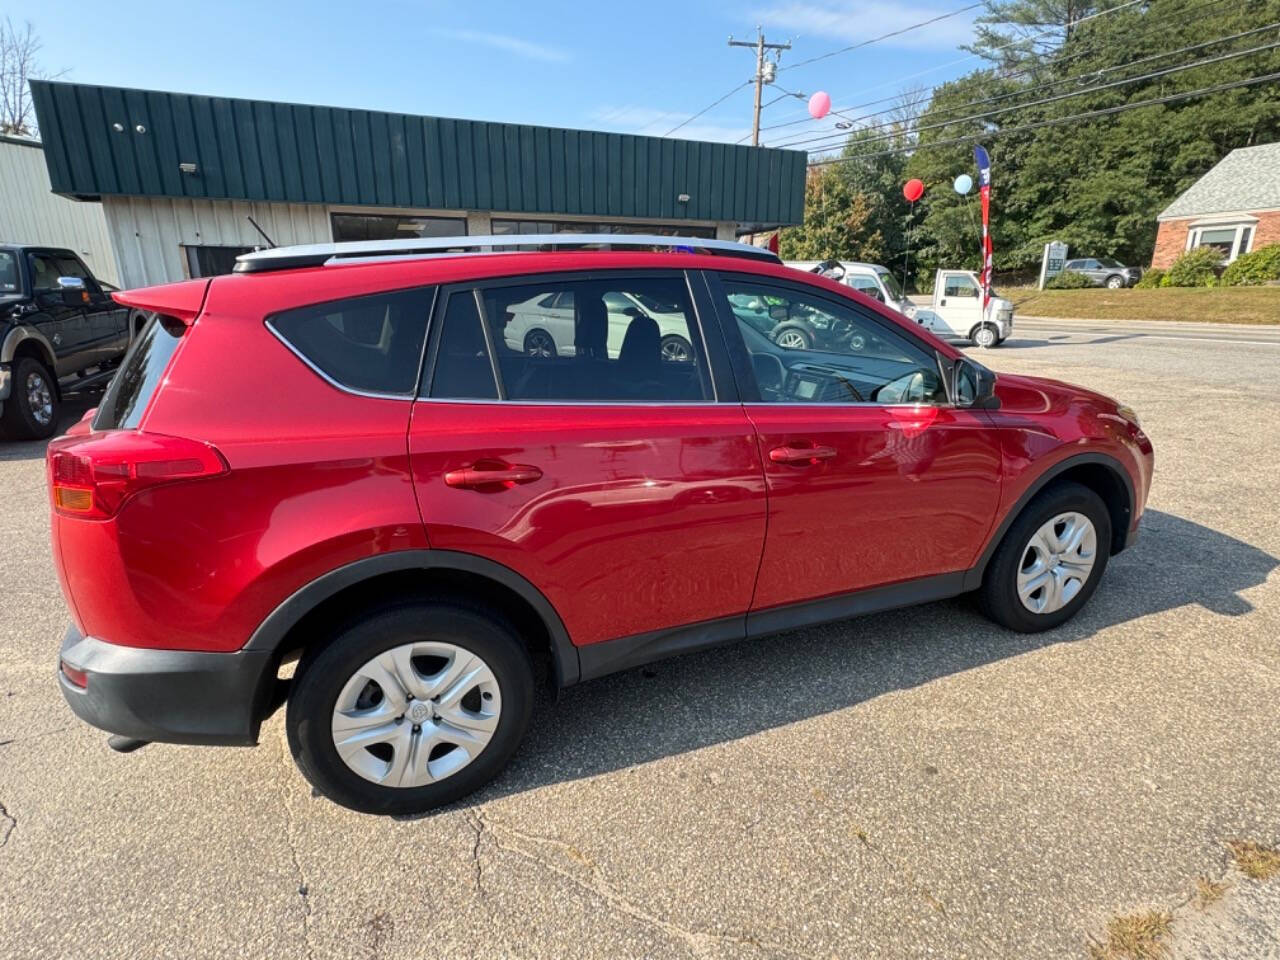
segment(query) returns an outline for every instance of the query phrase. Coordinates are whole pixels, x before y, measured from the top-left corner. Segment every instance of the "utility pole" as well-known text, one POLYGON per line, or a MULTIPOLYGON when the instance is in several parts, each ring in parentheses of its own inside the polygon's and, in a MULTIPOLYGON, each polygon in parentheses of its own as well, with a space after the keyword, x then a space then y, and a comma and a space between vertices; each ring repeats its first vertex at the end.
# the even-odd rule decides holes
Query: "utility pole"
POLYGON ((752 135, 752 145, 758 147, 763 86, 774 82, 776 71, 776 63, 766 62, 766 50, 790 50, 791 43, 767 43, 761 28, 758 24, 756 41, 735 41, 731 35, 728 42, 731 47, 755 48, 756 54, 756 63, 754 109, 752 135))

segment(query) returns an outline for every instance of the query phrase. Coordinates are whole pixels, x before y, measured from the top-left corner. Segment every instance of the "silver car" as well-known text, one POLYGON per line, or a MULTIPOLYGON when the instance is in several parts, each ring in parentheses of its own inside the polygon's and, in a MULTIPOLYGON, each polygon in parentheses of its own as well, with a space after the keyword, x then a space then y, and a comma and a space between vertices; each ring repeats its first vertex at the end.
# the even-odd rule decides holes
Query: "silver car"
POLYGON ((1064 270, 1082 274, 1087 277, 1097 286, 1103 286, 1113 290, 1134 285, 1141 278, 1142 272, 1140 268, 1128 267, 1111 258, 1082 258, 1067 261, 1064 266, 1064 270))

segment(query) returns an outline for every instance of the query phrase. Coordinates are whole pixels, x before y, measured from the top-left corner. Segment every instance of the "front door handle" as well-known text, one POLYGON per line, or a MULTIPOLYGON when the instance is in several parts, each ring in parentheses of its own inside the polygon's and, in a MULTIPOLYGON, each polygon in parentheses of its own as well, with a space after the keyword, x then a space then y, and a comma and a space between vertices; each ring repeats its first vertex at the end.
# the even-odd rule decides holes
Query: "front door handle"
POLYGON ((513 485, 534 482, 542 477, 542 471, 535 466, 517 464, 513 465, 492 461, 482 461, 472 466, 448 472, 444 475, 445 484, 452 487, 473 489, 498 486, 509 487, 513 485))
POLYGON ((797 446, 785 445, 769 450, 769 458, 773 463, 797 466, 812 466, 835 457, 837 452, 833 447, 817 445, 801 447, 797 446))
POLYGON ((939 300, 939 306, 945 307, 946 305, 946 300, 947 299, 943 298, 939 300))

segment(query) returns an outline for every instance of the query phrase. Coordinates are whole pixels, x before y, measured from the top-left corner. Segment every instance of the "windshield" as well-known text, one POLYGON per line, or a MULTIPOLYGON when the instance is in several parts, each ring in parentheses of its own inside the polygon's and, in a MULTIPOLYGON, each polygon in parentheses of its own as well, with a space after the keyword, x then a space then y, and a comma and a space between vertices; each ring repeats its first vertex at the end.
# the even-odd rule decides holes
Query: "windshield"
POLYGON ((17 261, 13 253, 9 251, 0 251, 0 294, 19 292, 19 284, 17 268, 17 261))
POLYGON ((1124 265, 1113 259, 1107 258, 1098 258, 1098 262, 1101 266, 1111 268, 1119 268, 1124 265))
POLYGON ((879 277, 892 298, 897 301, 901 301, 904 297, 902 288, 892 273, 886 271, 877 271, 879 277))

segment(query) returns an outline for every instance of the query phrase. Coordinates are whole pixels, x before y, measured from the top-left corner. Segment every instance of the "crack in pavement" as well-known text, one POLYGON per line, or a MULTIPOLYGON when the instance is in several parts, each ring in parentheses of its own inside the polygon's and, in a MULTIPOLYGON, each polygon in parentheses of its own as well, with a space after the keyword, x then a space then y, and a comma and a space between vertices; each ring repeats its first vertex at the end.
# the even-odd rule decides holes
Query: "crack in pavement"
MULTIPOLYGON (((287 787, 280 786, 282 805, 285 816, 285 837, 292 863, 298 879, 297 893, 301 896, 303 904, 302 931, 302 938, 305 949, 305 955, 309 958, 314 957, 314 949, 310 936, 310 924, 313 910, 309 900, 309 887, 302 867, 294 834, 295 819, 287 787)), ((291 773, 292 769, 285 757, 285 751, 282 745, 281 758, 287 772, 291 773)))
POLYGON ((0 831, 2 831, 2 836, 0 836, 0 847, 6 846, 12 834, 16 830, 18 823, 16 817, 9 813, 4 804, 0 802, 0 831))
MULTIPOLYGON (((764 941, 753 935, 724 934, 690 930, 650 912, 614 889, 596 863, 574 846, 556 838, 525 833, 507 824, 490 819, 477 819, 480 828, 498 850, 518 855, 604 901, 612 910, 658 930, 672 939, 684 943, 695 956, 707 956, 714 947, 722 945, 746 946, 775 954, 806 959, 809 955, 792 950, 780 944, 764 941), (588 871, 586 878, 544 857, 537 852, 513 843, 512 839, 535 845, 545 844, 559 849, 569 859, 588 871)), ((475 852, 478 857, 481 834, 477 834, 475 852)))

